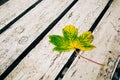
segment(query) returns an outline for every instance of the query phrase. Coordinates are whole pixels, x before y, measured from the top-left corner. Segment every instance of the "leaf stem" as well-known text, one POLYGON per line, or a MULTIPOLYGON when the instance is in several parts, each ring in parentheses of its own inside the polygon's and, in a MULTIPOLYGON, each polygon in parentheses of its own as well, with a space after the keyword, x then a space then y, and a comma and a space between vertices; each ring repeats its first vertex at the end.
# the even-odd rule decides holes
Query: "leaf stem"
POLYGON ((105 66, 105 64, 102 64, 97 62, 85 57, 80 54, 75 50, 75 51, 78 56, 78 57, 82 57, 82 58, 94 63, 102 66, 105 66))

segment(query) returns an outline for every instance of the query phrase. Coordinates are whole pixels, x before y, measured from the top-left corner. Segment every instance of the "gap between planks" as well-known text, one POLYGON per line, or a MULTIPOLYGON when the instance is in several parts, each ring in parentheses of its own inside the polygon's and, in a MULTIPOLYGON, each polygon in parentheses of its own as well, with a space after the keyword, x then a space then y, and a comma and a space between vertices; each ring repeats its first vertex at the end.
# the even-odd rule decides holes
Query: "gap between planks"
MULTIPOLYGON (((56 80, 58 80, 59 78, 59 80, 63 78, 65 74, 75 59, 76 57, 76 52, 77 50, 77 54, 78 52, 80 54, 84 52, 81 51, 76 49, 76 51, 72 52, 74 53, 72 54, 67 62, 61 70, 55 79, 56 80)), ((89 31, 93 32, 97 26, 98 24, 101 20, 104 15, 110 6, 113 0, 109 0, 108 2, 102 11, 97 18, 93 24, 90 28, 89 31)))
MULTIPOLYGON (((19 20, 19 22, 13 25, 13 28, 12 28, 8 31, 7 32, 2 34, 1 39, 4 39, 0 42, 4 44, 2 46, 1 44, 1 51, 3 51, 1 55, 1 63, 2 61, 1 66, 2 66, 1 70, 1 74, 7 67, 5 66, 9 66, 17 57, 18 55, 19 57, 20 52, 24 51, 22 50, 20 50, 20 46, 23 49, 27 48, 25 47, 27 46, 35 39, 37 35, 41 33, 40 32, 44 31, 44 29, 47 28, 43 26, 47 26, 60 14, 72 1, 67 0, 65 1, 60 1, 62 0, 57 1, 53 0, 49 1, 51 0, 48 0, 41 2, 41 4, 40 4, 34 9, 27 14, 29 15, 26 15, 22 18, 19 20), (18 39, 20 36, 21 38, 20 40, 16 41, 16 39, 14 40, 7 41, 6 42, 6 38, 8 40, 8 38, 11 39, 17 38, 16 37, 17 35, 18 39), (10 44, 17 47, 10 48, 12 47, 10 46, 7 47, 10 49, 6 49, 9 51, 7 51, 2 48, 6 48, 6 46, 7 45, 11 45, 10 44), (29 35, 30 36, 33 35, 31 38, 33 39, 29 41, 27 45, 26 42, 28 41, 28 37, 29 35), (26 33, 24 28, 27 28, 26 29, 27 33, 30 32, 32 33, 28 34, 26 34, 26 33), (36 23, 33 23, 29 24, 30 22, 34 22, 36 19, 36 23), (26 20, 24 19, 28 19, 29 20, 25 22, 25 24, 24 21, 26 20), (51 10, 54 13, 56 14, 51 14, 51 10), (37 16, 33 15, 33 13, 36 13, 37 16), (12 42, 10 41, 14 41, 14 43, 10 43, 12 42), (32 17, 35 18, 33 21, 32 17), (24 47, 21 45, 25 44, 24 47), (7 54, 6 56, 4 53, 4 52, 7 54), (31 28, 29 28, 30 26, 31 24, 31 28), (24 25, 24 26, 22 26, 23 24, 24 23, 24 25), (43 23, 46 22, 46 24, 43 23), (25 25, 26 23, 26 27, 25 27, 25 25), (35 25, 36 27, 36 28, 34 27, 35 25), (21 37, 21 33, 22 35, 22 37, 21 37), (51 5, 52 2, 52 7, 51 5), (49 17, 49 21, 48 19, 49 17), (19 28, 18 26, 19 24, 19 28), (28 35, 26 36, 24 35, 26 35, 28 35), (6 44, 5 46, 5 42, 6 44), (22 33, 23 32, 23 35, 22 33), (16 42, 16 45, 15 43, 16 42), (17 48, 19 49, 16 49, 17 48), (17 53, 19 54, 16 54, 17 53)), ((64 15, 66 11, 67 13, 67 9, 65 12, 64 10, 64 15)), ((72 7, 71 5, 70 7, 72 7)))
POLYGON ((105 63, 106 65, 103 67, 100 66, 85 60, 81 58, 82 59, 75 59, 75 60, 64 77, 63 80, 111 80, 112 70, 113 72, 115 62, 117 58, 120 54, 120 32, 119 34, 120 28, 119 29, 120 23, 120 14, 119 16, 120 10, 120 1, 118 0, 114 0, 112 4, 105 15, 102 20, 99 24, 97 28, 95 29, 94 34, 94 39, 93 44, 95 44, 97 48, 89 52, 86 52, 82 55, 84 56, 101 63, 105 63))
POLYGON ((0 2, 0 6, 4 4, 10 0, 1 0, 0 2))
POLYGON ((7 3, 1 6, 0 7, 0 34, 2 34, 5 30, 10 29, 8 28, 12 25, 23 16, 33 8, 36 6, 34 5, 36 5, 42 1, 43 0, 28 0, 30 1, 24 0, 19 0, 21 1, 15 0, 9 0, 7 3))
POLYGON ((60 29, 62 32, 62 28, 66 25, 69 24, 73 24, 77 27, 79 28, 79 33, 82 33, 83 31, 87 31, 93 23, 94 22, 96 18, 100 13, 103 9, 107 2, 108 1, 98 0, 94 1, 94 0, 91 1, 87 0, 86 1, 86 3, 84 3, 85 0, 80 0, 69 12, 56 26, 56 27, 51 30, 47 36, 34 48, 25 58, 13 71, 6 79, 7 80, 16 79, 31 80, 35 79, 36 80, 40 79, 41 80, 54 80, 57 75, 61 69, 67 61, 72 53, 73 51, 64 54, 64 53, 53 52, 52 49, 52 45, 49 44, 48 37, 51 34, 56 34, 54 33, 61 34, 60 29), (85 28, 82 28, 83 26, 85 28), (93 4, 92 6, 90 5, 93 4), (81 25, 82 27, 80 27, 81 25), (32 64, 31 62, 32 60, 32 64), (70 16, 71 15, 73 16, 70 16))

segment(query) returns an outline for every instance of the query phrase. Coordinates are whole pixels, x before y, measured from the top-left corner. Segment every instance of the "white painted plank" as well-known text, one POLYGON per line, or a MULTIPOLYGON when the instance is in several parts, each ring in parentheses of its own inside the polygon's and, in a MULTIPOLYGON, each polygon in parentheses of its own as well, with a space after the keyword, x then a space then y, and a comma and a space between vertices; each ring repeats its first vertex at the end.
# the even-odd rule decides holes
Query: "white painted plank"
POLYGON ((10 0, 1 6, 0 7, 0 30, 2 28, 11 21, 25 10, 28 8, 38 0, 28 0, 30 1, 26 0, 18 0, 20 1, 16 0, 10 0))
POLYGON ((118 56, 119 54, 120 56, 120 13, 120 0, 114 0, 111 6, 108 10, 107 12, 98 26, 94 32, 94 40, 93 44, 97 45, 95 46, 97 47, 93 50, 88 52, 86 52, 82 55, 88 58, 97 62, 103 63, 106 64, 103 68, 102 66, 89 62, 91 61, 86 61, 86 60, 82 58, 78 59, 78 57, 71 66, 66 74, 63 79, 64 80, 111 80, 110 77, 112 73, 112 71, 114 67, 115 62, 118 56))
POLYGON ((87 31, 93 23, 104 7, 106 5, 107 1, 103 0, 79 0, 79 2, 75 5, 74 6, 64 18, 50 31, 48 35, 46 35, 42 41, 28 54, 25 58, 10 74, 6 79, 7 80, 19 80, 17 79, 26 80, 54 80, 57 75, 60 71, 61 69, 69 58, 73 51, 64 53, 53 52, 52 50, 53 46, 49 42, 48 36, 52 34, 62 34, 62 28, 66 25, 70 24, 74 24, 75 26, 79 28, 79 33, 82 33, 83 31, 87 31))
POLYGON ((64 0, 66 1, 60 0, 45 0, 43 1, 39 4, 31 11, 28 13, 18 21, 10 27, 10 29, 6 31, 2 34, 0 36, 0 75, 17 57, 34 41, 34 40, 41 32, 45 30, 50 23, 60 15, 60 13, 64 11, 64 9, 74 0, 64 0))

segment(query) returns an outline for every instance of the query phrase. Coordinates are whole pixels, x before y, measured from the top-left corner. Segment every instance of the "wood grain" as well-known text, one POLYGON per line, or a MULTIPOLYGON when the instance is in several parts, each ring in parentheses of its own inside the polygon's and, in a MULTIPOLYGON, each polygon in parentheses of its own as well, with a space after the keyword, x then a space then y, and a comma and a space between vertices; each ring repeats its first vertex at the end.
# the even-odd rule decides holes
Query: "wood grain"
MULTIPOLYGON (((87 31, 91 26, 102 10, 108 1, 106 0, 102 1, 104 0, 80 0, 65 16, 48 34, 49 35, 46 35, 40 43, 32 50, 18 66, 13 71, 6 79, 7 80, 20 80, 18 79, 25 80, 54 80, 57 75, 60 71, 61 69, 67 61, 73 52, 73 51, 68 52, 64 53, 53 52, 52 50, 53 46, 49 42, 48 36, 52 34, 62 34, 62 29, 65 25, 72 24, 79 28, 79 33, 82 33, 83 31, 87 31)), ((46 25, 44 21, 42 19, 42 22, 43 24, 40 23, 40 19, 39 22, 39 26, 42 25, 42 26, 46 25)), ((31 34, 31 33, 30 31, 27 31, 23 34, 31 34)), ((47 16, 53 15, 57 13, 58 11, 54 13, 51 13, 48 15, 47 16)), ((39 33, 36 30, 33 30, 37 32, 31 35, 33 36, 37 33, 39 33)), ((47 17, 47 21, 48 20, 51 18, 47 17)), ((28 29, 30 30, 34 29, 32 28, 28 29)), ((68 2, 69 0, 68 1, 66 0, 65 2, 68 2)), ((34 23, 29 22, 32 24, 34 23)), ((31 37, 32 40, 33 37, 31 37)), ((61 1, 63 0, 59 0, 61 1)), ((29 37, 30 39, 30 36, 29 37)))
POLYGON ((26 0, 18 0, 20 1, 16 0, 10 0, 4 4, 0 6, 0 30, 2 28, 11 21, 15 18, 25 10, 37 1, 38 0, 28 0, 30 1, 26 0))
POLYGON ((115 65, 114 65, 116 60, 117 60, 118 55, 120 55, 120 13, 120 1, 118 0, 114 0, 111 6, 108 10, 107 12, 100 23, 99 24, 97 28, 95 29, 94 34, 94 40, 93 44, 97 45, 95 46, 97 47, 93 50, 89 52, 86 52, 82 55, 84 56, 95 61, 102 63, 106 64, 105 65, 104 67, 98 65, 91 62, 84 60, 86 59, 81 58, 79 59, 77 58, 69 69, 65 76, 64 76, 63 80, 111 80, 110 77, 111 79, 112 72, 115 65))
POLYGON ((73 1, 67 0, 66 1, 60 0, 45 0, 43 1, 32 10, 19 20, 13 25, 11 26, 9 30, 5 31, 4 33, 0 35, 0 75, 17 57, 34 41, 34 39, 41 33, 42 33, 53 20, 58 17, 61 12, 65 10, 64 9, 73 1), (51 4, 52 2, 52 6, 51 4))

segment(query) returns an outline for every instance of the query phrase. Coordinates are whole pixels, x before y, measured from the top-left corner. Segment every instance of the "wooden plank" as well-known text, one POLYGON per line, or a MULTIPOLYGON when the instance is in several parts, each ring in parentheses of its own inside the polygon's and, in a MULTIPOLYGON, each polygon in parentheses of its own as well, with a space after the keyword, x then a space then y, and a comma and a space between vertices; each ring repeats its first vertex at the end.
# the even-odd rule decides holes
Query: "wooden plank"
POLYGON ((83 32, 84 31, 88 30, 93 23, 104 7, 108 1, 98 0, 79 0, 79 2, 75 5, 74 6, 69 12, 49 33, 49 34, 45 36, 41 42, 29 53, 24 59, 10 74, 6 79, 7 80, 20 80, 18 79, 25 80, 54 80, 57 75, 60 71, 61 69, 67 61, 71 55, 73 51, 64 53, 53 52, 52 50, 53 46, 49 42, 48 36, 52 34, 62 34, 62 28, 66 25, 70 24, 74 24, 75 26, 79 28, 79 33, 83 32))
POLYGON ((97 45, 96 46, 96 48, 94 50, 87 52, 84 53, 83 56, 101 63, 105 63, 106 65, 103 67, 99 65, 95 64, 85 60, 86 59, 81 58, 79 59, 77 58, 71 66, 66 74, 63 79, 64 80, 111 80, 110 77, 111 77, 115 62, 118 56, 119 54, 120 56, 120 13, 120 0, 114 0, 111 6, 108 10, 107 12, 100 23, 99 24, 94 33, 94 40, 93 44, 97 45))
POLYGON ((28 8, 38 0, 28 0, 30 1, 26 0, 19 0, 21 1, 15 0, 10 0, 4 4, 0 6, 0 29, 1 29, 7 24, 15 18, 25 10, 28 8))
POLYGON ((17 57, 30 45, 39 34, 43 32, 52 21, 59 16, 62 11, 64 11, 64 9, 73 1, 71 0, 64 0, 66 1, 58 0, 45 0, 43 1, 39 4, 31 11, 18 21, 14 24, 13 25, 10 29, 5 32, 1 35, 0 36, 0 67, 1 65, 0 70, 0 74, 3 73, 3 72, 17 57))

